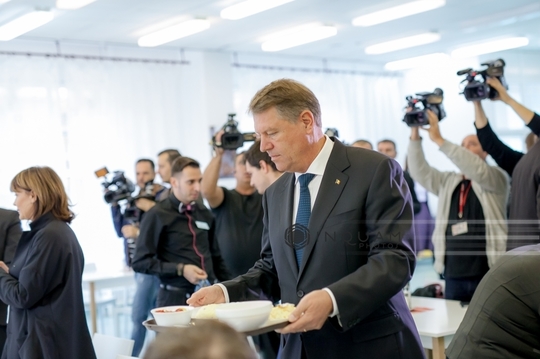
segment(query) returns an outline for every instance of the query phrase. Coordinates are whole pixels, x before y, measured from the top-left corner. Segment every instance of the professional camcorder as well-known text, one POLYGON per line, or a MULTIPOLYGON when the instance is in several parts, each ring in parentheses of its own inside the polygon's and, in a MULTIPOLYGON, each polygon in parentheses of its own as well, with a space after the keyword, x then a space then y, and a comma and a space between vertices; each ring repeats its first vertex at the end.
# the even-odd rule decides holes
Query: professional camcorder
POLYGON ((126 201, 123 213, 124 219, 126 222, 131 223, 139 221, 141 217, 141 211, 135 206, 135 201, 140 198, 146 198, 155 201, 154 189, 154 185, 153 181, 150 181, 145 184, 145 188, 140 191, 139 195, 133 197, 132 194, 135 190, 135 185, 127 178, 125 176, 123 171, 114 171, 113 175, 110 181, 107 180, 107 175, 109 172, 106 167, 105 167, 94 172, 98 178, 103 178, 102 186, 104 187, 104 200, 109 204, 117 204, 122 201, 126 201))
POLYGON ((415 94, 416 97, 411 96, 407 96, 406 99, 408 102, 407 108, 411 110, 405 114, 403 121, 410 127, 429 125, 429 122, 427 114, 428 109, 435 112, 440 122, 446 115, 442 102, 443 102, 443 89, 437 88, 432 92, 424 92, 415 94))
POLYGON ((505 63, 503 59, 499 59, 482 63, 482 66, 487 66, 487 68, 483 70, 473 70, 470 68, 456 72, 458 76, 466 75, 466 78, 462 82, 467 82, 462 93, 464 94, 467 101, 476 101, 486 99, 493 99, 498 96, 498 92, 492 87, 485 82, 487 77, 496 77, 507 90, 508 86, 504 77, 504 69, 505 63), (477 80, 477 76, 480 76, 481 81, 477 80))
POLYGON ((216 142, 215 135, 212 139, 212 145, 218 147, 222 148, 225 150, 235 150, 243 146, 244 142, 255 141, 256 138, 255 133, 241 133, 238 129, 238 122, 234 118, 237 114, 228 114, 228 120, 222 128, 224 132, 221 138, 221 142, 216 142))

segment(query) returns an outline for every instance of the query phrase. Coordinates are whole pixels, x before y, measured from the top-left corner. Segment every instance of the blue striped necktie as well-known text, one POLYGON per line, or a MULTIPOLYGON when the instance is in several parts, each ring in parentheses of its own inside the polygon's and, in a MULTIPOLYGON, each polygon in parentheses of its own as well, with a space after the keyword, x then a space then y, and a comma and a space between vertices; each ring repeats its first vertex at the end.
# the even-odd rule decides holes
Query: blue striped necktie
MULTIPOLYGON (((307 231, 311 213, 311 199, 308 185, 315 176, 314 174, 306 173, 299 176, 300 194, 296 218, 295 225, 301 225, 296 228, 295 238, 299 238, 310 234, 308 234, 303 231, 307 231)), ((295 241, 295 251, 297 263, 299 268, 302 262, 303 255, 305 244, 303 240, 299 242, 295 241)))

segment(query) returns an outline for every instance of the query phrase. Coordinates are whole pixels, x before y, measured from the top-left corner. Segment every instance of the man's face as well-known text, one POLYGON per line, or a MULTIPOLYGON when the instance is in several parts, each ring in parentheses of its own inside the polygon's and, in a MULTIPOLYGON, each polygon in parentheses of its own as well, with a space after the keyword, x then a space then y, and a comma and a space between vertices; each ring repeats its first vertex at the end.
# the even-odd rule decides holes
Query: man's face
POLYGON ((158 156, 158 168, 157 172, 160 176, 163 182, 168 183, 170 182, 171 174, 171 165, 169 161, 169 154, 165 153, 158 156))
POLYGON ((360 143, 356 143, 352 144, 353 147, 362 148, 366 149, 373 150, 372 146, 368 143, 366 142, 362 142, 360 143))
POLYGON ((306 125, 299 118, 295 124, 280 117, 274 107, 273 107, 261 113, 254 114, 254 124, 255 130, 260 138, 260 152, 267 152, 279 171, 294 172, 304 172, 306 164, 303 160, 310 147, 309 136, 311 129, 307 129, 306 125))
POLYGON ((256 189, 261 196, 269 185, 268 180, 263 170, 254 166, 252 166, 246 161, 246 170, 251 176, 250 185, 256 189))
POLYGON ((395 159, 397 155, 396 149, 395 148, 393 144, 388 142, 382 142, 378 144, 378 152, 379 152, 393 159, 395 159))
POLYGON ((150 163, 145 161, 144 162, 140 162, 136 164, 136 178, 137 184, 140 189, 144 189, 146 183, 150 181, 153 181, 155 177, 155 173, 150 163))
POLYGON ((171 176, 170 181, 173 193, 176 198, 180 201, 186 205, 198 199, 200 191, 200 185, 202 178, 202 174, 199 168, 188 166, 183 169, 182 172, 175 174, 175 176, 171 176))
POLYGON ((245 158, 244 154, 240 154, 242 155, 237 155, 235 159, 235 177, 238 184, 245 186, 249 186, 250 184, 251 176, 246 170, 245 158))
POLYGON ((485 160, 487 156, 487 152, 484 151, 476 135, 470 135, 466 137, 465 137, 463 141, 462 142, 462 146, 471 152, 477 155, 481 158, 485 160))

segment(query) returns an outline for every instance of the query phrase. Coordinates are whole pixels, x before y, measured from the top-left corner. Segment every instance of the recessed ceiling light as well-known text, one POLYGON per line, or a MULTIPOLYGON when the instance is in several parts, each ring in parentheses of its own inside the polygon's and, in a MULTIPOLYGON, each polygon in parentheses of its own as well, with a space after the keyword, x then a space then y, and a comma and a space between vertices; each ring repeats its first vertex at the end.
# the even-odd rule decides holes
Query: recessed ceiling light
POLYGON ((220 12, 220 16, 225 19, 236 20, 250 16, 290 2, 295 0, 248 0, 226 8, 220 12))
POLYGON ((435 42, 440 40, 441 36, 437 33, 424 33, 422 34, 416 35, 385 42, 373 45, 366 47, 365 52, 367 54, 373 55, 374 54, 381 54, 395 51, 408 48, 422 45, 435 42))
POLYGON ((432 54, 415 57, 389 62, 385 64, 385 69, 389 71, 396 71, 409 69, 417 67, 421 67, 440 64, 450 59, 449 55, 444 53, 434 53, 432 54))
POLYGON ((337 35, 337 30, 334 26, 324 26, 310 27, 304 28, 298 31, 287 32, 286 34, 281 33, 274 36, 276 37, 272 37, 267 41, 263 42, 261 47, 264 52, 274 52, 309 43, 337 35))
POLYGON ((355 26, 359 26, 366 27, 386 22, 428 11, 444 6, 446 2, 445 0, 419 0, 382 10, 357 17, 351 22, 355 26))
POLYGON ((54 16, 52 12, 48 11, 37 10, 26 14, 11 21, 1 26, 0 27, 0 41, 8 41, 13 39, 28 32, 37 28, 53 20, 54 16))
POLYGON ((71 10, 81 8, 97 0, 57 0, 56 3, 56 7, 60 9, 66 9, 71 10))
POLYGON ((187 21, 152 33, 141 37, 138 41, 138 45, 142 47, 153 47, 161 45, 181 38, 186 37, 205 30, 210 27, 210 21, 203 19, 193 19, 188 21, 187 21))
POLYGON ((529 39, 526 37, 513 37, 511 38, 506 38, 488 41, 484 42, 461 47, 451 52, 451 56, 454 58, 467 58, 485 54, 497 52, 526 46, 529 44, 529 39))

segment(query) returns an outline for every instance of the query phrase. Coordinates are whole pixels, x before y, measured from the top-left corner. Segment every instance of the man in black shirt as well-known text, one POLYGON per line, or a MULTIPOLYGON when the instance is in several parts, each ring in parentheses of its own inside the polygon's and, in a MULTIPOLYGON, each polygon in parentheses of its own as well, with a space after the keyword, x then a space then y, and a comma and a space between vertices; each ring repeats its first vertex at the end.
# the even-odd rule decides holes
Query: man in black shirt
POLYGON ((199 163, 192 159, 185 157, 179 157, 173 162, 170 181, 172 192, 168 198, 158 203, 146 213, 141 224, 139 237, 133 262, 133 269, 138 272, 157 275, 161 282, 156 306, 183 305, 195 290, 195 286, 206 279, 211 283, 228 279, 230 275, 223 262, 215 236, 215 222, 213 216, 207 208, 196 202, 200 191, 201 173, 199 163))
MULTIPOLYGON (((222 254, 228 268, 235 277, 247 272, 260 257, 263 219, 262 197, 250 183, 251 177, 246 171, 245 158, 243 153, 237 155, 235 159, 235 171, 236 187, 232 190, 217 186, 218 178, 224 152, 222 148, 216 147, 214 156, 205 170, 201 187, 203 197, 207 200, 216 218, 216 232, 222 254)), ((216 134, 216 142, 220 140, 223 132, 216 134)))
MULTIPOLYGON (((500 141, 490 127, 480 102, 475 102, 475 108, 476 118, 475 123, 480 141, 488 146, 486 151, 494 158, 496 162, 512 176, 512 182, 508 231, 507 250, 527 245, 540 243, 540 160, 540 148, 538 141, 529 148, 527 155, 513 150, 500 141)), ((500 93, 498 99, 510 106, 522 119, 537 137, 540 133, 540 116, 514 100, 496 78, 489 78, 485 80, 500 93)))

